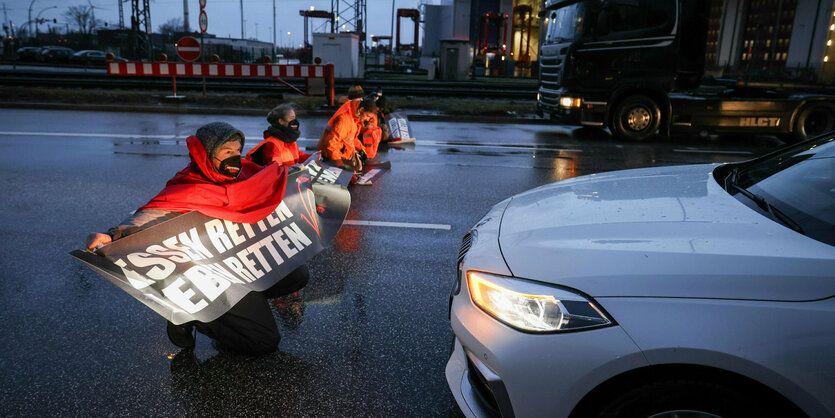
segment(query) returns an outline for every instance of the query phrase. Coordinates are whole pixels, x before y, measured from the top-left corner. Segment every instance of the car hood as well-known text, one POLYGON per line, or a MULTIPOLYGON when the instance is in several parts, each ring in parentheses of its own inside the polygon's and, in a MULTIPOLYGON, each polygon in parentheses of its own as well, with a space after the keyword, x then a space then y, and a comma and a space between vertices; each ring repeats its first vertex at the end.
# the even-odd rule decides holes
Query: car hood
POLYGON ((793 301, 822 299, 835 295, 835 248, 797 233, 755 212, 731 196, 717 183, 712 174, 717 165, 698 165, 630 170, 584 176, 543 186, 514 196, 503 213, 499 238, 502 255, 514 276, 571 287, 595 297, 659 297, 744 299, 793 301))

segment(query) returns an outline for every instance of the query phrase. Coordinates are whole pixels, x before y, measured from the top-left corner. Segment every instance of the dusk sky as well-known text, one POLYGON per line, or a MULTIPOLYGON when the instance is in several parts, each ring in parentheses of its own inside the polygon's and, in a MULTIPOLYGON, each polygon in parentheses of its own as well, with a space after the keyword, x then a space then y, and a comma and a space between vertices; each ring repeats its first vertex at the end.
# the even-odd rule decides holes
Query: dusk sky
MULTIPOLYGON (((28 20, 28 13, 31 4, 32 18, 57 19, 59 27, 66 28, 64 13, 70 6, 89 4, 95 6, 96 19, 108 22, 108 27, 118 27, 118 0, 65 0, 0 0, 0 9, 5 5, 5 16, 0 15, 4 22, 10 19, 18 28, 28 20)), ((299 15, 299 10, 308 9, 312 6, 317 10, 330 10, 331 0, 276 0, 276 41, 279 46, 298 46, 303 41, 303 17, 299 15)), ((207 0, 208 32, 218 36, 239 38, 241 34, 240 0, 207 0)), ((243 0, 243 7, 246 38, 256 38, 268 42, 272 41, 271 28, 273 24, 273 0, 243 0)), ((368 35, 389 35, 391 31, 392 15, 392 0, 367 0, 368 35)), ((171 18, 183 16, 183 0, 150 0, 151 20, 154 32, 171 18)), ((198 16, 200 9, 198 0, 188 0, 190 28, 199 32, 198 16)), ((394 0, 396 8, 416 8, 420 0, 394 0)), ((413 28, 409 19, 402 19, 402 35, 409 41, 413 28)), ((325 19, 310 19, 311 25, 317 32, 325 30, 325 19)), ((131 1, 123 2, 126 27, 130 24, 131 1)), ((439 0, 428 0, 428 4, 438 4, 439 0)), ((42 24, 39 30, 46 31, 48 25, 42 24)))

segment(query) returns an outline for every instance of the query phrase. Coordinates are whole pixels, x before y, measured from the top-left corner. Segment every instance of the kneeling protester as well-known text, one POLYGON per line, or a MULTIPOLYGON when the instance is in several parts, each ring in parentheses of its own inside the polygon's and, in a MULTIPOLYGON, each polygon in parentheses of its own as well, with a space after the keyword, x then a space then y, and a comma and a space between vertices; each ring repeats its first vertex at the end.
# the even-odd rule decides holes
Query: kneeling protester
POLYGON ((265 297, 277 296, 276 290, 292 294, 307 283, 305 262, 324 248, 340 228, 350 205, 350 196, 345 188, 335 185, 317 187, 315 196, 307 170, 288 173, 287 167, 276 163, 263 167, 240 158, 244 135, 227 123, 217 122, 202 127, 187 140, 191 163, 171 179, 160 193, 120 225, 110 229, 107 234, 91 234, 88 238, 88 252, 73 250, 72 255, 167 319, 169 337, 178 347, 194 346, 193 328, 216 340, 221 347, 246 354, 263 354, 276 350, 280 337, 265 297))

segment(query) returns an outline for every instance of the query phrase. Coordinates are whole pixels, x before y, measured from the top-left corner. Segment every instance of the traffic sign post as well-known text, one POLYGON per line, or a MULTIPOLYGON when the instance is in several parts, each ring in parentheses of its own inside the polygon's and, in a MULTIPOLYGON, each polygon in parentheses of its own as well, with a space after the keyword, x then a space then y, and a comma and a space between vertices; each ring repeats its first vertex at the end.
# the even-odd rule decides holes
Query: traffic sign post
POLYGON ((194 37, 187 36, 180 39, 176 44, 176 50, 178 55, 182 60, 191 62, 195 60, 200 57, 201 53, 201 46, 199 42, 194 37))
MULTIPOLYGON (((199 24, 201 32, 200 37, 200 41, 201 49, 204 44, 204 34, 206 33, 208 24, 208 20, 206 12, 205 13, 206 0, 199 0, 200 8, 199 20, 199 24)), ((202 76, 202 86, 203 96, 206 97, 206 78, 202 76)), ((201 61, 205 62, 205 58, 204 55, 201 61)))
POLYGON ((199 22, 201 33, 206 33, 207 29, 208 22, 207 15, 205 11, 206 10, 201 10, 200 14, 199 15, 199 22))

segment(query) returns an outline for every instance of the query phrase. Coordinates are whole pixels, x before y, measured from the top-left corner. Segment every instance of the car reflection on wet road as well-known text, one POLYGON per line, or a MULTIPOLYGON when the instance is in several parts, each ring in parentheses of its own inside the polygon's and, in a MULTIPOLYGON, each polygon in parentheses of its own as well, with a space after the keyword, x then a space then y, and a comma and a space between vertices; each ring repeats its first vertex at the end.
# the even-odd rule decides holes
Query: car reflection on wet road
MULTIPOLYGON (((167 179, 187 164, 185 138, 205 123, 223 119, 246 133, 248 150, 259 141, 266 122, 260 117, 79 112, 5 109, 0 115, 0 138, 4 199, 0 200, 0 244, 3 279, 0 283, 0 324, 3 371, 0 395, 5 414, 17 416, 70 415, 107 415, 456 416, 460 414, 443 376, 452 337, 447 317, 448 299, 461 237, 494 203, 526 189, 566 178, 603 171, 663 165, 734 161, 758 156, 781 145, 775 138, 727 138, 711 142, 696 137, 620 144, 605 133, 550 125, 411 122, 417 143, 381 149, 377 159, 392 161, 392 171, 371 187, 352 187, 351 223, 344 226, 330 247, 310 261, 311 281, 298 298, 272 301, 282 337, 279 353, 256 358, 220 353, 200 334, 193 357, 179 352, 164 336, 164 319, 66 254, 82 246, 85 235, 117 223, 159 191, 167 179)), ((300 116, 303 147, 314 148, 327 119, 300 116)))

